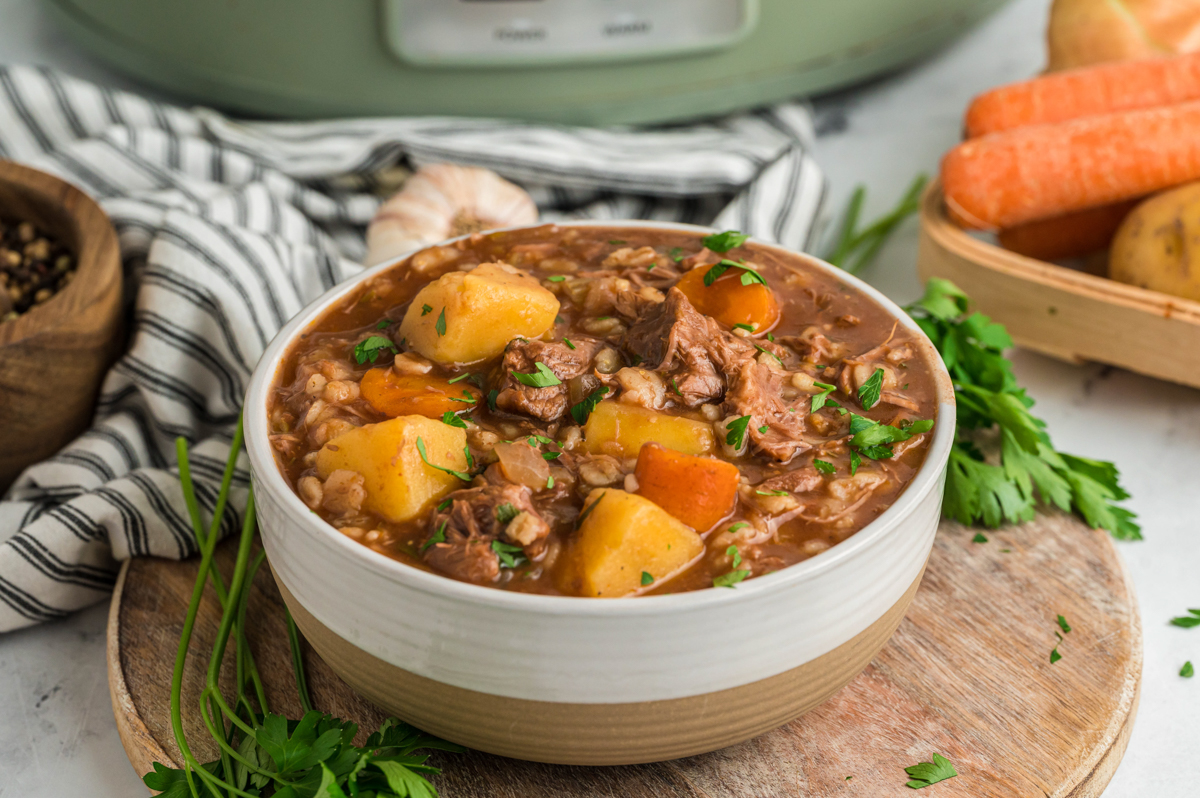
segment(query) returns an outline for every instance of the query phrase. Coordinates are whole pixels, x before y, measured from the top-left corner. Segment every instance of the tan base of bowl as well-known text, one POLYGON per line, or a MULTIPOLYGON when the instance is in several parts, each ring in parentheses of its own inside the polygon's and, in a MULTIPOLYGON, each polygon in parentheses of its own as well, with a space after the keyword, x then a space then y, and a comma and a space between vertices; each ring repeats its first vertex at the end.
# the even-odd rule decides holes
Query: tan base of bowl
POLYGON ((749 684, 702 695, 658 701, 611 704, 557 703, 502 697, 452 686, 403 670, 361 650, 314 619, 277 579, 281 594, 301 631, 324 661, 357 692, 389 713, 433 734, 474 749, 513 758, 557 764, 590 765, 636 764, 692 756, 742 742, 789 722, 825 701, 862 671, 886 643, 900 623, 921 582, 920 574, 899 601, 866 630, 837 648, 792 670, 749 684))

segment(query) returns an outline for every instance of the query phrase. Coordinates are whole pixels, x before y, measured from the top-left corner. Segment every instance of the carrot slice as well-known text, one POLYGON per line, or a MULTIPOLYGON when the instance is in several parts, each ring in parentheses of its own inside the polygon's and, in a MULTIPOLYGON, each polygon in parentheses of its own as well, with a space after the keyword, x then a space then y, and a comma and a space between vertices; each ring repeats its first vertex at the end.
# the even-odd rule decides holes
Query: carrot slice
POLYGON ((1079 119, 1058 124, 1026 127, 969 140, 955 147, 942 159, 941 174, 947 209, 958 224, 979 229, 999 229, 1137 197, 1200 178, 1200 101, 1183 104, 1079 119))
POLYGON ((640 450, 635 471, 638 486, 637 493, 653 502, 681 521, 699 532, 705 532, 729 515, 735 506, 740 475, 739 469, 731 463, 713 458, 686 455, 654 443, 646 443, 640 450))
POLYGON ((390 417, 410 415, 421 415, 431 418, 441 418, 446 411, 455 413, 475 407, 482 394, 473 387, 426 375, 398 375, 389 368, 373 368, 364 375, 360 384, 362 395, 374 409, 390 417))
POLYGON ((740 269, 730 268, 710 285, 705 285, 704 276, 713 266, 709 264, 695 268, 684 275, 676 285, 698 311, 732 327, 739 324, 754 326, 756 332, 763 332, 775 324, 781 314, 773 292, 769 287, 756 282, 746 285, 742 284, 741 276, 744 272, 740 269))
POLYGON ((1157 107, 1200 100, 1200 52, 1180 56, 1111 63, 1056 73, 995 88, 975 98, 965 114, 965 134, 969 138, 1031 125, 1054 124, 1073 119, 1125 111, 1157 107))

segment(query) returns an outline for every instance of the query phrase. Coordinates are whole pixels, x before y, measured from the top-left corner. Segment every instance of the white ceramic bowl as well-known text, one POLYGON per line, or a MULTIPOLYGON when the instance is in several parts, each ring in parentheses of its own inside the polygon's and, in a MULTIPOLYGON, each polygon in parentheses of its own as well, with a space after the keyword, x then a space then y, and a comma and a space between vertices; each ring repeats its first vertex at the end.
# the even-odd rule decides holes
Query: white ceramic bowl
MULTIPOLYGON (((283 357, 294 339, 362 281, 392 267, 397 261, 382 264, 327 292, 288 323, 268 346, 252 377, 243 413, 263 543, 285 600, 312 646, 353 688, 388 711, 432 733, 483 751, 537 761, 580 764, 628 764, 688 756, 737 743, 788 722, 832 695, 867 665, 898 625, 917 588, 937 529, 945 471, 956 425, 952 385, 933 346, 899 307, 865 283, 814 258, 789 253, 863 291, 918 336, 936 375, 939 410, 927 459, 905 491, 880 517, 843 542, 797 565, 726 588, 616 600, 531 595, 480 587, 406 566, 347 538, 310 511, 285 482, 268 439, 267 402, 283 357)), ((688 225, 605 221, 584 225, 669 229, 706 235, 714 231, 688 225)))

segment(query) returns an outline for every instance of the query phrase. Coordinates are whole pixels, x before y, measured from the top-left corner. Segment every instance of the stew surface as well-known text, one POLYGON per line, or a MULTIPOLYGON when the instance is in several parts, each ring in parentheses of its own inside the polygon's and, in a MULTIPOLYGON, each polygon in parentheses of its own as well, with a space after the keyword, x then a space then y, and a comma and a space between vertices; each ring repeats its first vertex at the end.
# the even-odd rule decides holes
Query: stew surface
POLYGON ((282 364, 269 410, 273 445, 285 476, 307 505, 346 536, 409 565, 479 585, 532 593, 610 597, 732 586, 813 556, 855 533, 894 502, 924 460, 937 408, 932 370, 914 336, 868 297, 795 258, 754 246, 733 232, 706 237, 667 229, 550 226, 482 235, 423 250, 355 290, 297 339, 282 364))

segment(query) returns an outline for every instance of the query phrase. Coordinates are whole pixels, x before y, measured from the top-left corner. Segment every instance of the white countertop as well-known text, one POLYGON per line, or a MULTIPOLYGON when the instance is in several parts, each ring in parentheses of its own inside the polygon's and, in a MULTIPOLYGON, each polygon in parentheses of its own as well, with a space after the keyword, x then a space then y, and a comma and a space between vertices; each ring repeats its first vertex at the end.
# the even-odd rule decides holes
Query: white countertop
MULTIPOLYGON (((1119 545, 1137 588, 1145 635, 1145 662, 1140 709, 1129 749, 1104 798, 1191 798, 1200 787, 1200 678, 1185 681, 1176 675, 1185 659, 1200 664, 1200 631, 1169 627, 1168 619, 1200 604, 1200 490, 1200 392, 1101 366, 1073 366, 1019 351, 1014 356, 1017 376, 1028 388, 1060 449, 1087 456, 1115 460, 1134 499, 1128 505, 1140 515, 1146 541, 1119 545)), ((935 174, 939 156, 958 140, 962 112, 970 97, 986 88, 1036 73, 1044 63, 1043 35, 1049 0, 1017 0, 963 40, 908 71, 817 103, 818 157, 831 182, 831 208, 840 209, 857 182, 868 184, 867 218, 888 210, 917 171, 935 174)), ((82 795, 98 798, 147 794, 126 760, 114 726, 105 673, 104 630, 107 608, 102 604, 63 621, 0 637, 0 798, 82 795)), ((35 0, 0 0, 0 63, 39 63, 59 67, 91 80, 126 87, 133 85, 79 53, 52 28, 35 0)), ((909 301, 920 293, 915 274, 916 229, 910 222, 863 276, 897 300, 909 301)))

